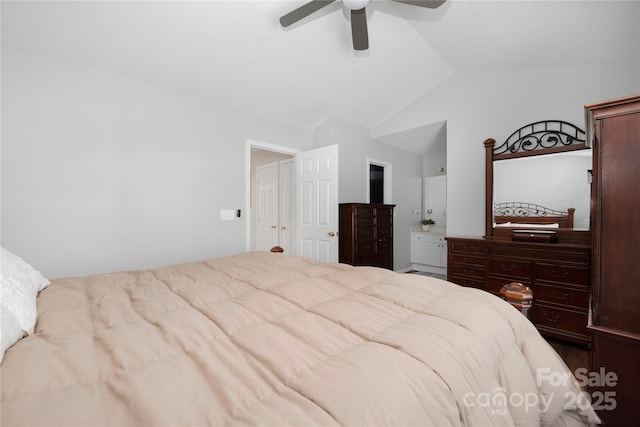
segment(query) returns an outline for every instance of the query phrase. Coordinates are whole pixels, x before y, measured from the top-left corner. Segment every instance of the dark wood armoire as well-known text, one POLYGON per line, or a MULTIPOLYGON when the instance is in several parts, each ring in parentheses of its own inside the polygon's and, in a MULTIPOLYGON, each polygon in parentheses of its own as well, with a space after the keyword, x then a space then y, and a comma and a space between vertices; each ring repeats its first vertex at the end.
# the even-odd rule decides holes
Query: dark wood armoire
POLYGON ((339 205, 339 262, 353 265, 366 266, 376 266, 393 270, 393 213, 394 205, 359 203, 344 203, 339 205))
POLYGON ((593 348, 590 372, 599 374, 592 379, 597 384, 589 391, 599 415, 608 426, 623 426, 637 423, 637 405, 640 386, 640 95, 586 105, 588 129, 593 146, 592 217, 592 261, 593 265, 592 280, 591 321, 589 327, 593 334, 593 348))

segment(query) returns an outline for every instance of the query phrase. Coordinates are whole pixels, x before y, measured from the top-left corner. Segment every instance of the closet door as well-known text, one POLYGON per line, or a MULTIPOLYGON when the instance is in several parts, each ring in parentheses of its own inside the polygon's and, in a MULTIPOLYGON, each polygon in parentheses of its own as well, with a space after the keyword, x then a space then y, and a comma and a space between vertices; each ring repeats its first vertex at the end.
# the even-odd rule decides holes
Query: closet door
POLYGON ((279 180, 278 162, 274 162, 256 168, 257 196, 258 217, 257 224, 257 250, 262 250, 267 251, 279 244, 278 215, 279 206, 278 202, 279 180))
POLYGON ((295 254, 295 211, 296 207, 295 202, 295 164, 293 159, 280 161, 279 166, 279 236, 279 245, 289 254, 295 254))

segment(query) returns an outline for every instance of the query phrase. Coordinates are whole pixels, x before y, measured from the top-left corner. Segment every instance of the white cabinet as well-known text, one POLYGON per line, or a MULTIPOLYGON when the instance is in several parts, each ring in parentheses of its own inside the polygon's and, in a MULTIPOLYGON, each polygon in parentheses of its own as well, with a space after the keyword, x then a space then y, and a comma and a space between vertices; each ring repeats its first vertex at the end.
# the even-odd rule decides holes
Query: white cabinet
POLYGON ((411 232, 411 260, 413 270, 441 274, 446 275, 447 255, 447 246, 444 234, 440 234, 417 232, 411 232))

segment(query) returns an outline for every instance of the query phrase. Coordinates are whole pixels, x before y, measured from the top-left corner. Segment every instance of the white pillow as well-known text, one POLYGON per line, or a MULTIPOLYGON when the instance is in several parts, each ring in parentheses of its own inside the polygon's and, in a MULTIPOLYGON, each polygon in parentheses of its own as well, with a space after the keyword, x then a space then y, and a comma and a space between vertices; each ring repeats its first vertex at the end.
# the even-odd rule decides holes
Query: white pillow
POLYGON ((24 332, 19 324, 16 315, 5 307, 3 303, 0 309, 0 364, 2 361, 6 350, 22 338, 24 337, 24 332))
POLYGON ((511 223, 510 225, 515 227, 526 228, 559 228, 559 223, 541 224, 520 223, 511 223))
POLYGON ((0 340, 2 347, 2 356, 6 349, 25 334, 32 334, 36 323, 37 311, 36 297, 38 292, 46 287, 50 282, 38 271, 19 257, 4 248, 1 248, 1 261, 0 306, 2 323, 0 340))

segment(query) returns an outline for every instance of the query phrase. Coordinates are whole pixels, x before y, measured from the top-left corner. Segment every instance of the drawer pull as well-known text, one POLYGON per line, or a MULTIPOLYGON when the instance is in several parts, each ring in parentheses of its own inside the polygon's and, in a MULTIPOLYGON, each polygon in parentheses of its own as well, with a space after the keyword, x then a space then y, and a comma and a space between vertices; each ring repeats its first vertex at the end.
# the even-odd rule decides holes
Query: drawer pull
POLYGON ((567 299, 569 295, 568 293, 565 293, 561 295, 557 294, 555 290, 553 290, 552 293, 553 297, 558 300, 563 301, 567 299))
POLYGON ((513 266, 508 267, 504 264, 500 265, 502 266, 503 271, 510 272, 514 271, 516 267, 516 265, 511 265, 513 266))
POLYGON ((548 322, 555 323, 559 320, 560 316, 561 315, 557 315, 553 317, 552 317, 545 312, 543 312, 543 315, 548 322))
POLYGON ((557 272, 554 268, 552 271, 552 274, 556 276, 557 278, 564 279, 568 276, 569 272, 567 271, 561 272, 557 272))

